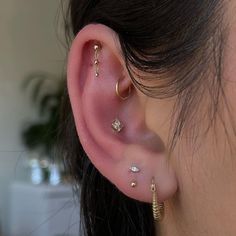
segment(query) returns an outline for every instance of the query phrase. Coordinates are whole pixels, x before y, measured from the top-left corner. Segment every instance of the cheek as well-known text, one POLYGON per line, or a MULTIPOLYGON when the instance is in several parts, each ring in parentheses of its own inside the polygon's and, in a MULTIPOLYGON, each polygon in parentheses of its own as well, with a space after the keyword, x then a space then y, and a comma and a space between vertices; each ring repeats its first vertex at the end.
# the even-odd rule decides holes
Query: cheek
POLYGON ((200 137, 202 142, 193 150, 193 146, 188 146, 186 142, 179 143, 174 152, 172 157, 175 164, 176 174, 178 178, 179 185, 178 206, 180 206, 186 221, 190 219, 196 218, 196 222, 207 229, 210 229, 213 221, 217 225, 221 225, 221 222, 234 222, 236 215, 236 204, 235 200, 236 196, 236 162, 233 157, 228 146, 226 145, 225 136, 218 136, 217 145, 214 140, 214 133, 210 131, 204 142, 202 137, 200 137))
MULTIPOLYGON (((235 136, 236 134, 232 131, 236 132, 236 76, 234 75, 235 82, 229 81, 226 82, 225 91, 226 96, 227 100, 227 105, 229 108, 230 112, 229 116, 231 117, 225 117, 227 118, 228 132, 231 132, 231 141, 234 141, 234 145, 236 148, 236 140, 235 136)), ((224 109, 227 116, 227 109, 224 109)), ((235 63, 235 67, 236 69, 236 65, 235 63)), ((227 106, 223 107, 226 108, 226 107, 227 106)))
POLYGON ((167 100, 162 100, 149 98, 147 101, 146 106, 145 114, 146 124, 148 128, 157 134, 165 145, 167 144, 169 129, 170 129, 171 113, 171 112, 173 108, 173 103, 175 102, 165 99, 167 100))
MULTIPOLYGON (((232 8, 231 16, 232 22, 234 22, 231 26, 229 30, 229 34, 226 41, 225 42, 224 48, 223 67, 223 78, 224 86, 226 97, 230 106, 230 112, 232 113, 232 117, 234 120, 235 126, 236 124, 236 73, 236 27, 236 23, 235 25, 236 19, 235 8, 232 8)), ((236 8, 236 1, 231 1, 234 2, 236 8)))

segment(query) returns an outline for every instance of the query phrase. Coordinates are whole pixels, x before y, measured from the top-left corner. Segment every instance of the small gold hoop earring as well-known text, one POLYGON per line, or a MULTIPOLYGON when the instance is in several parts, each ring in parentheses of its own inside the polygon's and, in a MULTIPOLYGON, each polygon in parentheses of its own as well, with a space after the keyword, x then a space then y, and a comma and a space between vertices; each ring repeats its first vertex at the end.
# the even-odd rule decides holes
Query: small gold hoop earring
POLYGON ((157 190, 156 185, 154 181, 154 178, 152 178, 151 188, 152 196, 152 205, 153 217, 155 221, 159 222, 163 219, 164 215, 164 203, 158 203, 157 190))
POLYGON ((119 79, 116 84, 116 93, 119 98, 123 100, 124 100, 128 99, 131 93, 131 88, 129 85, 129 88, 128 95, 124 97, 123 95, 122 97, 119 91, 119 79))

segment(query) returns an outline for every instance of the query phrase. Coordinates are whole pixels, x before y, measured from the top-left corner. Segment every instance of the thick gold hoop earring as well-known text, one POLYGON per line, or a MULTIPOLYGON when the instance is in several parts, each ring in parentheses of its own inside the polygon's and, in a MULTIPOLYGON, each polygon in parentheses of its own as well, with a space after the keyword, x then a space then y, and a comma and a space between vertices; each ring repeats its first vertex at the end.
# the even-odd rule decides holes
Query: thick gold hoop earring
POLYGON ((124 100, 128 99, 131 93, 131 86, 129 86, 129 88, 128 95, 124 97, 123 95, 122 97, 119 91, 119 79, 116 84, 116 93, 119 98, 123 100, 124 100))
POLYGON ((154 178, 152 178, 151 188, 152 196, 152 205, 153 217, 155 221, 159 222, 163 219, 164 215, 164 203, 158 203, 158 201, 157 190, 156 185, 154 181, 154 178))

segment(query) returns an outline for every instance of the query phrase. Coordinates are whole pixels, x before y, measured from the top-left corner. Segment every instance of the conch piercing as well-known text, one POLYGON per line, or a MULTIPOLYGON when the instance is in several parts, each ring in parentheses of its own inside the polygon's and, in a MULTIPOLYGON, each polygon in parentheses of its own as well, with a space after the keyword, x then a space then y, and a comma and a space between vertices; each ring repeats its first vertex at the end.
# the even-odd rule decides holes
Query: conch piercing
POLYGON ((154 178, 152 178, 151 188, 152 196, 152 206, 153 216, 154 220, 158 222, 162 220, 164 215, 164 203, 158 203, 157 190, 156 185, 154 181, 154 178))
POLYGON ((122 96, 119 91, 119 79, 116 84, 116 93, 119 98, 123 100, 124 100, 128 99, 131 93, 131 88, 129 85, 129 89, 128 94, 127 96, 122 96))
POLYGON ((95 54, 94 58, 95 72, 95 76, 98 77, 99 75, 99 66, 98 68, 99 64, 98 55, 99 48, 100 50, 100 45, 99 44, 95 44, 94 47, 95 54))
POLYGON ((111 126, 113 130, 114 131, 118 133, 122 130, 124 126, 123 125, 119 119, 117 118, 112 122, 112 126, 111 126))

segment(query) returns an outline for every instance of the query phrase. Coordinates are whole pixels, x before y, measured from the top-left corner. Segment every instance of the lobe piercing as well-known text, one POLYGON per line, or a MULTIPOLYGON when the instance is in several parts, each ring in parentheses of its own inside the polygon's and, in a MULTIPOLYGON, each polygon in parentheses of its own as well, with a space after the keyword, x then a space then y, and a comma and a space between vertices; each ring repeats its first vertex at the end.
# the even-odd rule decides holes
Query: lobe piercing
POLYGON ((128 169, 133 173, 139 173, 140 171, 140 169, 136 166, 132 166, 128 169))
POLYGON ((132 181, 131 184, 132 189, 133 188, 137 186, 137 182, 136 181, 132 181))
MULTIPOLYGON (((140 172, 140 169, 137 167, 133 165, 128 169, 133 173, 136 173, 140 172)), ((133 180, 131 183, 131 187, 133 187, 133 188, 137 186, 137 181, 133 180)))
POLYGON ((158 201, 157 190, 156 185, 154 181, 154 178, 152 178, 152 182, 150 187, 152 194, 152 206, 153 216, 154 220, 158 222, 162 220, 164 215, 164 203, 158 203, 158 201))
POLYGON ((122 130, 124 126, 123 125, 117 117, 112 123, 112 127, 113 131, 114 131, 118 133, 122 130))

